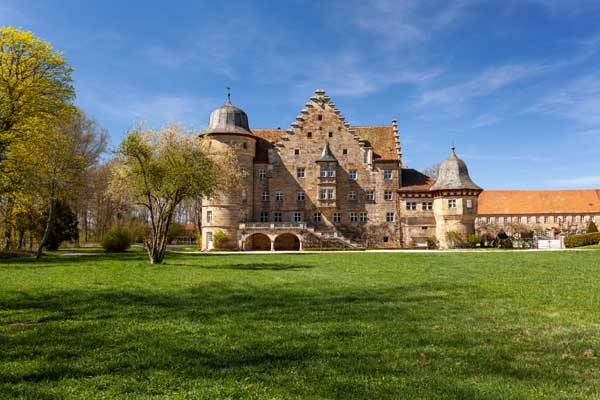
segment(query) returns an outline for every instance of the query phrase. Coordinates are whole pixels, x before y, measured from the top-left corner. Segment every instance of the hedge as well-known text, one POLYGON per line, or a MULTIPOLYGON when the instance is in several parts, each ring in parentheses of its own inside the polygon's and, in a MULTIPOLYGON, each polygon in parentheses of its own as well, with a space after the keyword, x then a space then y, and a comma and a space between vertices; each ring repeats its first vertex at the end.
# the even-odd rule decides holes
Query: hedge
POLYGON ((565 247, 569 248, 585 246, 590 245, 594 245, 600 243, 600 233, 596 232, 597 233, 592 233, 569 236, 564 238, 565 247))

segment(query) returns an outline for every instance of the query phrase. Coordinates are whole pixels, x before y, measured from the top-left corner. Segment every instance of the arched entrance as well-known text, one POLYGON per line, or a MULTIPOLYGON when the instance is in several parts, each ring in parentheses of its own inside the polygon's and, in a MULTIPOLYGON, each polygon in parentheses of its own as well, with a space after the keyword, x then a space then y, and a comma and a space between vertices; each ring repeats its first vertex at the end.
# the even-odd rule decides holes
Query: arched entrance
POLYGON ((255 233, 246 238, 244 242, 244 250, 251 251, 267 251, 271 250, 271 239, 267 235, 260 233, 255 233))
POLYGON ((295 235, 291 233, 284 233, 276 237, 274 244, 274 248, 277 252, 277 250, 293 250, 295 251, 300 250, 300 239, 295 235))

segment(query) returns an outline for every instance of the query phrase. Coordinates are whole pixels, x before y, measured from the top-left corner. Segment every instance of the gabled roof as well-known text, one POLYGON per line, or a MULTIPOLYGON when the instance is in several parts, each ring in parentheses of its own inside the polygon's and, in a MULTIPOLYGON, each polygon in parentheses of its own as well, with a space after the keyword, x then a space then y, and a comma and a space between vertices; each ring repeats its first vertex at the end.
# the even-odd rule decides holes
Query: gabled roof
POLYGON ((396 135, 392 126, 352 126, 355 132, 360 138, 369 142, 373 148, 374 156, 374 160, 384 161, 382 160, 398 161, 399 159, 398 153, 396 147, 396 135))
POLYGON ((478 204, 478 214, 483 215, 512 215, 551 214, 569 214, 592 213, 600 213, 600 190, 592 189, 588 190, 485 190, 479 195, 478 204))
POLYGON ((402 191, 428 191, 435 181, 436 180, 414 169, 401 169, 401 181, 402 185, 400 189, 402 191))

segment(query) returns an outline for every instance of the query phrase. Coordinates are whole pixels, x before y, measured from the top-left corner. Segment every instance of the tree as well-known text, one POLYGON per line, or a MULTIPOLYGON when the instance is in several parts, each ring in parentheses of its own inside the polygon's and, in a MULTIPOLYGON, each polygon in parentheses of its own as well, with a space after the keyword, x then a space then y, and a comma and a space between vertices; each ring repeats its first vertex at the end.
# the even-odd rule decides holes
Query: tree
POLYGON ((161 264, 166 250, 168 232, 178 205, 184 200, 215 194, 219 190, 235 190, 239 185, 240 177, 237 159, 233 153, 211 153, 210 141, 183 131, 179 126, 171 126, 160 130, 153 130, 142 128, 135 129, 128 133, 117 151, 117 162, 113 171, 113 178, 111 182, 111 191, 116 198, 126 199, 146 209, 150 224, 149 236, 145 240, 145 244, 151 264, 161 264))
POLYGON ((598 229, 594 221, 590 221, 586 230, 586 233, 594 233, 598 232, 598 229))
POLYGON ((33 33, 16 29, 12 27, 0 28, 0 161, 2 160, 10 145, 16 141, 21 140, 32 130, 41 125, 48 125, 60 118, 66 110, 72 107, 71 103, 75 96, 71 77, 72 69, 63 57, 62 53, 55 51, 50 44, 34 37, 33 33))
POLYGON ((79 235, 78 228, 78 222, 76 216, 66 202, 61 200, 55 200, 55 203, 51 209, 45 210, 40 220, 41 226, 39 226, 39 235, 44 236, 50 210, 52 210, 52 219, 45 244, 45 248, 49 250, 58 250, 62 242, 66 241, 77 240, 79 235))
POLYGON ((37 257, 41 257, 43 249, 48 243, 48 239, 53 227, 55 207, 59 200, 67 202, 73 198, 83 186, 91 168, 96 165, 100 156, 105 151, 106 141, 106 132, 97 126, 95 122, 89 119, 81 111, 77 110, 67 116, 56 125, 47 129, 32 132, 30 136, 26 142, 14 142, 4 161, 13 176, 18 176, 20 180, 18 188, 12 191, 17 192, 19 196, 30 196, 38 198, 38 202, 46 211, 46 219, 44 232, 38 246, 37 257))
POLYGON ((430 178, 437 179, 438 177, 439 169, 440 165, 439 163, 435 163, 423 169, 421 172, 425 175, 429 176, 430 178))

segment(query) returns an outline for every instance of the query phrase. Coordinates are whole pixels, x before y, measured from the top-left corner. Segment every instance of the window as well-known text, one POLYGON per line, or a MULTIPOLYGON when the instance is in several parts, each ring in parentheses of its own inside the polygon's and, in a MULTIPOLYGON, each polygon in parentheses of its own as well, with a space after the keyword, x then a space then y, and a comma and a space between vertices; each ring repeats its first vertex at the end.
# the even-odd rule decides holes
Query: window
POLYGON ((276 201, 283 201, 284 196, 283 192, 279 191, 277 191, 276 194, 276 201))
POLYGON ((244 189, 244 191, 242 191, 242 202, 244 202, 244 204, 247 200, 247 193, 244 189))
POLYGON ((333 132, 331 131, 328 132, 328 137, 331 138, 333 137, 333 132))
POLYGON ((258 176, 260 181, 264 182, 266 179, 266 170, 264 169, 259 169, 258 172, 258 176))
POLYGON ((466 208, 468 209, 472 209, 473 207, 473 203, 471 199, 467 199, 466 202, 466 208))
POLYGON ((509 219, 510 218, 505 216, 503 219, 503 220, 505 224, 508 223, 509 219))
POLYGON ((494 217, 494 220, 495 224, 498 224, 500 219, 498 218, 500 217, 494 217))
POLYGON ((333 177, 335 171, 333 166, 329 166, 327 171, 328 177, 333 177))
POLYGON ((245 141, 243 144, 243 149, 247 149, 248 147, 248 145, 245 141))
POLYGON ((557 216, 553 216, 553 223, 557 223, 558 221, 558 220, 557 216))
POLYGON ((323 117, 320 113, 318 116, 318 121, 322 121, 323 117))
POLYGON ((213 218, 212 212, 211 210, 207 210, 206 217, 206 221, 207 223, 211 223, 212 221, 212 216, 213 218))
POLYGON ((391 191, 385 191, 384 194, 384 200, 387 201, 391 201, 393 198, 393 192, 391 191))
POLYGON ((212 245, 213 237, 213 232, 207 232, 206 235, 207 242, 209 247, 212 245))
POLYGON ((592 222, 595 222, 596 220, 596 216, 595 215, 591 217, 592 222))
POLYGON ((549 217, 548 216, 544 216, 544 223, 547 223, 545 224, 549 223, 549 217))
POLYGON ((490 223, 491 222, 491 218, 490 217, 486 217, 486 223, 490 223))
POLYGON ((411 211, 415 211, 417 208, 417 203, 415 202, 406 202, 406 210, 411 211))
POLYGON ((320 177, 326 177, 327 175, 327 168, 325 166, 321 166, 320 169, 320 177))
POLYGON ((351 212, 350 215, 350 221, 351 223, 355 223, 358 222, 358 217, 357 213, 353 212, 351 212))
POLYGON ((374 192, 372 191, 367 191, 366 194, 366 200, 369 201, 374 201, 374 192))
POLYGON ((262 193, 262 200, 265 201, 269 201, 269 192, 266 191, 262 193))
POLYGON ((531 216, 527 216, 527 223, 530 224, 531 222, 531 216))
POLYGON ((320 198, 321 200, 325 200, 327 197, 327 190, 325 189, 320 189, 320 198))
POLYGON ((433 208, 433 203, 431 202, 426 202, 422 203, 422 210, 425 211, 431 211, 433 208))
POLYGON ((518 222, 521 223, 523 222, 523 217, 521 216, 518 217, 518 222))
POLYGON ((302 213, 300 212, 294 212, 292 216, 292 221, 295 222, 302 222, 302 213))
POLYGON ((343 155, 347 155, 348 154, 348 150, 347 149, 343 149, 342 152, 343 155))
POLYGON ((386 215, 386 222, 391 223, 393 223, 395 220, 395 213, 393 212, 387 212, 386 215))
POLYGON ((260 222, 268 222, 268 212, 266 211, 261 211, 260 214, 260 222))
POLYGON ((366 223, 368 219, 367 217, 367 213, 365 212, 361 212, 359 215, 359 221, 362 223, 366 223))
POLYGON ((297 201, 304 201, 305 199, 305 192, 297 192, 297 201))
POLYGON ((390 242, 389 241, 389 237, 388 236, 384 236, 383 238, 383 242, 386 243, 390 242))
POLYGON ((356 200, 356 192, 354 191, 350 191, 348 194, 349 201, 350 200, 356 200))
POLYGON ((276 222, 282 222, 282 212, 274 212, 273 217, 273 221, 276 222))
POLYGON ((312 138, 312 132, 308 131, 310 132, 307 132, 307 136, 308 138, 312 138))
POLYGON ((349 173, 349 178, 352 180, 356 180, 357 178, 357 170, 350 170, 349 173))
POLYGON ((305 176, 305 169, 304 167, 300 167, 298 168, 296 173, 298 178, 304 178, 305 176))
POLYGON ((457 207, 456 203, 456 199, 452 199, 448 200, 448 208, 451 209, 456 209, 457 207))
POLYGON ((332 189, 328 189, 327 192, 327 197, 329 200, 333 200, 335 198, 334 194, 334 190, 332 189))
POLYGON ((321 213, 319 212, 317 212, 313 214, 313 222, 316 224, 320 224, 321 222, 321 213))
POLYGON ((300 155, 300 150, 298 149, 294 149, 294 155, 300 155))
POLYGON ((337 212, 333 214, 333 222, 334 224, 338 224, 341 223, 341 213, 339 212, 337 212))
POLYGON ((384 180, 391 180, 392 178, 392 171, 390 170, 384 170, 384 180))

